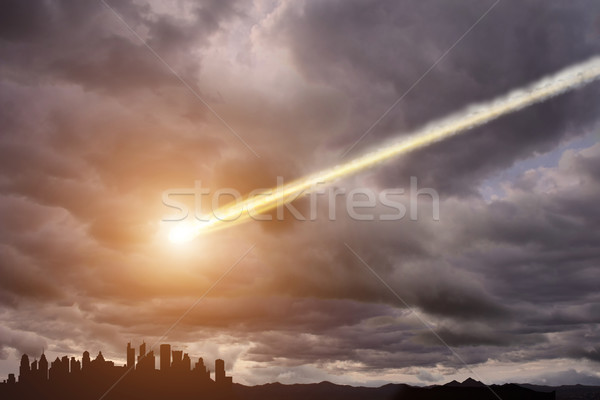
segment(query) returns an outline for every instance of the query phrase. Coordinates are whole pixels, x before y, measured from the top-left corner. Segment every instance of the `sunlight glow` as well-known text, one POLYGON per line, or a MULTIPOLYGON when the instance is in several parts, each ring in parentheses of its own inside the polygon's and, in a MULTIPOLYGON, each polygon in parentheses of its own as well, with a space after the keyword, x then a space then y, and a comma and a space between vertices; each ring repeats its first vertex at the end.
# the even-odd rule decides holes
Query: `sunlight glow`
POLYGON ((198 235, 199 229, 199 225, 186 221, 179 224, 172 229, 169 234, 169 239, 172 243, 179 244, 186 243, 191 241, 198 235))

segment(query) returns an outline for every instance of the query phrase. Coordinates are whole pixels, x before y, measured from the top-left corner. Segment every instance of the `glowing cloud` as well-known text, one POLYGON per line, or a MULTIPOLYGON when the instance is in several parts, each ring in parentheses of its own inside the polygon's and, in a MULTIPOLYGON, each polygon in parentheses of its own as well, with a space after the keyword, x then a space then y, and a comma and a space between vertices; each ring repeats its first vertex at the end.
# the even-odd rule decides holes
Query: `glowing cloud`
POLYGON ((516 111, 592 82, 600 77, 600 57, 595 57, 585 62, 580 63, 563 70, 554 75, 544 78, 526 87, 516 90, 489 102, 473 105, 460 112, 429 124, 411 134, 388 142, 379 148, 347 162, 310 175, 258 196, 249 197, 243 201, 225 206, 215 211, 206 221, 190 223, 186 222, 173 228, 171 239, 178 242, 191 240, 199 234, 233 226, 251 219, 258 214, 272 209, 294 200, 300 193, 308 193, 318 185, 329 184, 338 179, 355 173, 397 156, 442 140, 486 123, 499 117, 516 111))

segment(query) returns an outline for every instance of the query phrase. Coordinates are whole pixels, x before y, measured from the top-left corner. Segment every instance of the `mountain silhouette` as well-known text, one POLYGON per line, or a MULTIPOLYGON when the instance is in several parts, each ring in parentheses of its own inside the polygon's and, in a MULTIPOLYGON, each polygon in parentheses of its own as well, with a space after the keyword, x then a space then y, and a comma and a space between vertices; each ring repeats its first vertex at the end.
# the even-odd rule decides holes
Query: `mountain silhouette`
POLYGON ((554 392, 539 392, 512 384, 486 386, 482 383, 471 379, 461 383, 454 381, 443 386, 417 387, 404 384, 388 384, 377 388, 367 387, 356 387, 344 385, 336 385, 329 382, 323 382, 316 384, 300 384, 286 385, 277 383, 255 386, 234 385, 233 392, 236 399, 251 400, 302 400, 306 399, 317 400, 432 400, 498 400, 498 396, 504 400, 548 400, 556 398, 554 392))
POLYGON ((473 379, 469 377, 461 383, 454 380, 444 385, 444 386, 449 387, 486 387, 486 385, 479 381, 473 379))
POLYGON ((452 380, 452 381, 445 384, 444 386, 449 387, 458 387, 462 384, 461 383, 455 380, 452 380))

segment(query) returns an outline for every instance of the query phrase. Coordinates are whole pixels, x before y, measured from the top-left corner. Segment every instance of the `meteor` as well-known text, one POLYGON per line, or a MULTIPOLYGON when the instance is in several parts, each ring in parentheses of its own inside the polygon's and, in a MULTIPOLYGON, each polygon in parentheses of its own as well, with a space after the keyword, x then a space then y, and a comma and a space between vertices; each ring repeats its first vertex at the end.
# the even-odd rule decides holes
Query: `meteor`
POLYGON ((300 194, 307 194, 318 185, 329 184, 337 180, 378 164, 395 157, 467 131, 507 114, 514 112, 590 83, 600 77, 600 56, 567 68, 551 76, 546 77, 527 86, 513 91, 488 102, 472 105, 459 112, 428 124, 411 134, 386 142, 380 147, 354 159, 296 180, 276 189, 268 191, 261 195, 249 197, 242 201, 228 204, 216 210, 204 221, 182 222, 172 229, 169 236, 172 242, 189 241, 201 234, 236 225, 249 220, 254 216, 290 202, 297 198, 300 194))

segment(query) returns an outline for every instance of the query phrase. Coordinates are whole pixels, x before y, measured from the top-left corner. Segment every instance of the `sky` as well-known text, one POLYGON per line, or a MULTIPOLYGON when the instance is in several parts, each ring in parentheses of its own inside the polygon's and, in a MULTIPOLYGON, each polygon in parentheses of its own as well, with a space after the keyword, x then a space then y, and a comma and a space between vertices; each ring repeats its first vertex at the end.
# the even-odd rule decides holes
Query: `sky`
POLYGON ((303 216, 314 210, 317 217, 299 221, 288 209, 280 219, 242 223, 177 245, 168 240, 174 210, 163 203, 164 191, 201 186, 213 192, 227 187, 244 194, 336 165, 455 111, 491 99, 600 53, 600 3, 594 0, 406 1, 106 1, 3 1, 0 25, 0 378, 17 371, 20 355, 79 356, 86 350, 124 364, 126 343, 166 343, 209 361, 222 357, 235 382, 246 384, 331 382, 374 386, 389 382, 433 384, 471 376, 488 383, 600 384, 600 211, 599 83, 592 84, 372 168, 336 183, 338 190, 393 191, 416 218, 381 220, 391 209, 377 203, 373 220, 361 220, 343 212, 345 195, 334 198, 339 211, 333 219, 324 196, 315 207, 305 197, 292 203, 303 216), (439 218, 435 217, 436 202, 411 187, 411 180, 439 197, 439 218))

